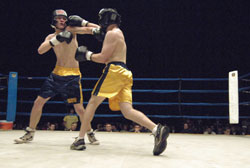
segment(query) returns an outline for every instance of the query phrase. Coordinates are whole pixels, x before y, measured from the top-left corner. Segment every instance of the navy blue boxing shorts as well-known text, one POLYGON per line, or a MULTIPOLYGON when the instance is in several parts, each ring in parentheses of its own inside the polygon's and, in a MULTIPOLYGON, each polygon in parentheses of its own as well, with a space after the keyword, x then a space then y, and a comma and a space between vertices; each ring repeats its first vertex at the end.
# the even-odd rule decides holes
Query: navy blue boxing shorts
POLYGON ((75 104, 82 103, 83 101, 82 91, 81 80, 81 74, 79 68, 68 68, 57 66, 56 66, 52 73, 48 77, 43 84, 40 90, 39 96, 43 97, 44 98, 53 97, 58 94, 62 97, 65 102, 71 104, 75 104))

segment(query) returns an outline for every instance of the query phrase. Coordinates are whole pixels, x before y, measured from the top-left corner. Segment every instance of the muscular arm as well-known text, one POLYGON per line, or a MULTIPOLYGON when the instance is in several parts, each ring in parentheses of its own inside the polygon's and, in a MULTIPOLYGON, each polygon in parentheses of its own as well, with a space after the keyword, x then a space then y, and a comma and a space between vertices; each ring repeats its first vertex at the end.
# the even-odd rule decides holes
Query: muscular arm
POLYGON ((112 31, 107 33, 105 39, 103 43, 103 47, 102 48, 101 53, 94 54, 91 56, 91 60, 98 63, 106 63, 113 54, 114 51, 117 44, 117 39, 116 35, 117 36, 116 32, 112 32, 112 31))
POLYGON ((88 23, 87 27, 99 28, 100 26, 96 24, 92 23, 88 23))
POLYGON ((76 34, 92 34, 92 29, 95 27, 79 27, 67 26, 66 30, 76 34))
POLYGON ((45 53, 51 49, 52 47, 50 44, 49 40, 55 35, 53 34, 51 34, 47 36, 44 41, 39 47, 38 49, 38 53, 41 55, 45 53))
POLYGON ((77 15, 72 15, 68 17, 68 21, 67 25, 70 26, 84 27, 88 27, 99 28, 99 26, 97 24, 91 23, 88 21, 77 15))

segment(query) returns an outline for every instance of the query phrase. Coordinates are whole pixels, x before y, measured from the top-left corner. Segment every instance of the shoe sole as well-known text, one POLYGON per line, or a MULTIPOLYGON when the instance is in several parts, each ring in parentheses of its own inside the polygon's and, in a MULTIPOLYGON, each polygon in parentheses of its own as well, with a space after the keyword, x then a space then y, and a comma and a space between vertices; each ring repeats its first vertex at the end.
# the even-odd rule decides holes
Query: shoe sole
POLYGON ((33 140, 28 141, 24 141, 16 139, 13 141, 17 144, 29 143, 31 141, 33 140))
POLYGON ((157 148, 162 150, 159 151, 154 151, 157 149, 154 149, 153 154, 157 156, 158 155, 159 155, 166 149, 167 145, 167 139, 169 135, 170 130, 169 129, 168 127, 164 127, 165 130, 163 131, 166 131, 166 134, 164 134, 162 140, 163 138, 163 141, 161 145, 159 145, 161 146, 157 148))
POLYGON ((93 142, 91 143, 90 141, 90 145, 100 145, 100 143, 98 142, 93 142))
POLYGON ((85 150, 86 148, 86 146, 85 145, 81 145, 77 147, 73 146, 70 147, 71 150, 85 150))

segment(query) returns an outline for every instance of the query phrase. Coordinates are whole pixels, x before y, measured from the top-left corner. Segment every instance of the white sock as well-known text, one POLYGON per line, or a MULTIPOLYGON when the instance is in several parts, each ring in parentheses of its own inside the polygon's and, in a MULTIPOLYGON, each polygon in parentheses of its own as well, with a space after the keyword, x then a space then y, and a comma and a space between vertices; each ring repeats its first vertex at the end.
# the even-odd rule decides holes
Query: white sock
POLYGON ((29 131, 34 131, 36 130, 29 127, 27 127, 26 130, 29 131))
POLYGON ((78 137, 77 140, 84 139, 84 137, 78 137))
POLYGON ((155 135, 157 130, 157 125, 153 128, 152 133, 153 134, 155 135))
POLYGON ((91 131, 87 131, 87 134, 89 134, 93 132, 93 129, 89 130, 91 131))

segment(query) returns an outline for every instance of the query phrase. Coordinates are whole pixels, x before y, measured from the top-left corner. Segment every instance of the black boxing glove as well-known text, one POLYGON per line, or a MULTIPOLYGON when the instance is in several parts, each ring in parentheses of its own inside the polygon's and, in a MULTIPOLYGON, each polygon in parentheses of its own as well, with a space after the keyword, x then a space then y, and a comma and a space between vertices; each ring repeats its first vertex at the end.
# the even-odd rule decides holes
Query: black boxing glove
POLYGON ((71 32, 67 31, 62 31, 64 32, 61 32, 54 37, 50 40, 50 43, 52 47, 61 43, 61 42, 65 42, 64 41, 68 44, 72 41, 73 35, 71 32))
POLYGON ((86 46, 81 46, 77 48, 75 56, 75 59, 80 62, 85 61, 91 61, 91 57, 93 53, 94 52, 88 51, 86 46))
POLYGON ((96 39, 100 42, 102 42, 103 41, 105 37, 105 33, 103 29, 101 28, 93 28, 92 31, 92 33, 96 39))
POLYGON ((88 22, 88 21, 85 20, 79 16, 75 15, 72 15, 68 17, 67 25, 71 26, 75 26, 82 27, 87 26, 88 22))

